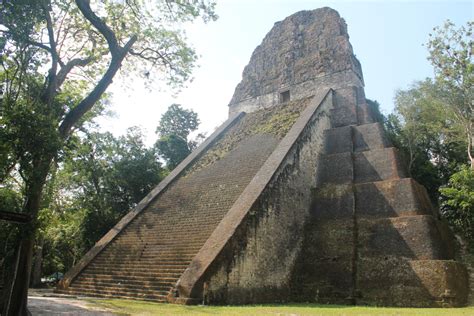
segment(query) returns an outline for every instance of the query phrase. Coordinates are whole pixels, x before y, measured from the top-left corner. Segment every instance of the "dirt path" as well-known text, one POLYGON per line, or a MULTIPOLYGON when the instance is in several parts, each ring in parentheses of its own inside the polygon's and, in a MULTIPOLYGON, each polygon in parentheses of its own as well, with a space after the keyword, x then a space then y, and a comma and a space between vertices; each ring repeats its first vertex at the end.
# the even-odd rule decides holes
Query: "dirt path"
POLYGON ((60 315, 70 315, 93 316, 110 316, 117 315, 108 310, 94 305, 84 300, 70 297, 61 297, 51 296, 48 292, 47 294, 33 291, 29 296, 28 305, 29 309, 33 316, 60 315))

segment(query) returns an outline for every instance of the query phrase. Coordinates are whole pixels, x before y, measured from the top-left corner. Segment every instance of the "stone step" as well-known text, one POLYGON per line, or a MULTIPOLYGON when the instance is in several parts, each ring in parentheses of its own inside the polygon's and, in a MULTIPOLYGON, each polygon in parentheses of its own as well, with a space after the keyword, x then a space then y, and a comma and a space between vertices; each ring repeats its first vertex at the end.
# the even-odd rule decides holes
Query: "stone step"
POLYGON ((168 279, 169 278, 179 278, 183 273, 186 268, 178 270, 172 271, 152 271, 136 270, 132 269, 128 270, 122 269, 115 270, 112 272, 107 269, 88 269, 84 270, 84 274, 82 274, 77 278, 96 278, 114 279, 135 280, 141 280, 145 281, 150 280, 158 280, 162 278, 168 279))
POLYGON ((130 245, 132 246, 138 243, 138 244, 163 245, 177 246, 182 245, 195 245, 204 243, 204 242, 210 233, 204 234, 206 235, 198 236, 193 232, 188 231, 191 235, 184 238, 182 236, 178 237, 174 237, 171 239, 165 240, 156 235, 154 238, 143 238, 124 236, 117 238, 114 242, 119 244, 130 245))
POLYGON ((84 273, 91 274, 123 274, 132 276, 153 277, 161 277, 162 273, 175 273, 182 274, 187 267, 188 266, 178 266, 163 268, 159 268, 151 267, 147 269, 146 268, 126 267, 116 266, 118 267, 111 267, 93 266, 91 265, 84 270, 84 273))
POLYGON ((425 260, 440 260, 453 259, 445 249, 443 240, 433 216, 429 215, 419 215, 393 218, 371 219, 358 219, 358 254, 359 258, 377 258, 382 261, 392 257, 425 260))
POLYGON ((111 298, 134 299, 154 301, 161 302, 167 302, 167 293, 160 292, 154 293, 141 293, 134 291, 117 291, 113 292, 107 291, 99 291, 86 288, 77 288, 71 287, 67 290, 58 290, 59 293, 75 295, 79 295, 97 297, 111 298))
POLYGON ((104 283, 92 284, 94 283, 82 283, 73 281, 71 287, 78 289, 82 289, 93 290, 102 292, 106 293, 108 292, 112 293, 119 292, 134 292, 144 294, 157 294, 164 295, 169 292, 174 284, 170 282, 166 284, 155 286, 150 286, 150 287, 124 283, 122 284, 115 284, 115 285, 104 283))
POLYGON ((123 244, 129 243, 133 244, 138 242, 142 243, 146 243, 151 245, 166 246, 188 245, 191 246, 204 243, 202 242, 203 237, 197 238, 195 236, 192 238, 183 238, 185 237, 169 239, 157 238, 156 236, 152 236, 152 238, 148 238, 135 236, 124 235, 116 239, 116 242, 123 244))
POLYGON ((152 256, 149 254, 143 257, 134 256, 119 256, 115 254, 108 254, 104 253, 99 257, 96 258, 95 262, 100 263, 111 263, 128 264, 126 263, 135 264, 160 264, 158 265, 167 264, 182 264, 191 260, 194 258, 195 254, 182 254, 166 255, 162 255, 152 256))
POLYGON ((191 261, 195 256, 179 256, 159 257, 161 256, 153 257, 143 257, 145 258, 132 257, 128 258, 124 257, 115 257, 111 255, 107 256, 103 255, 103 256, 97 258, 94 263, 101 264, 101 265, 105 264, 106 265, 110 263, 120 265, 128 265, 137 266, 142 265, 144 266, 149 265, 165 266, 169 265, 171 266, 178 265, 182 265, 187 263, 191 261))
POLYGON ((118 243, 111 247, 105 248, 105 252, 115 252, 115 253, 119 252, 123 253, 126 252, 130 252, 130 254, 134 254, 143 250, 166 254, 173 253, 181 253, 185 252, 189 253, 193 253, 199 250, 203 245, 192 247, 178 247, 174 246, 166 247, 155 246, 146 244, 137 244, 133 246, 131 245, 122 245, 118 243))
POLYGON ((79 287, 102 288, 121 288, 133 290, 140 290, 145 288, 148 290, 158 290, 156 291, 164 290, 168 291, 172 287, 175 285, 178 279, 166 280, 158 280, 150 282, 146 282, 140 281, 136 282, 129 280, 124 281, 112 280, 97 278, 93 280, 79 278, 73 281, 73 286, 79 287))
POLYGON ((111 281, 130 282, 137 283, 142 282, 147 283, 145 282, 162 281, 168 281, 177 280, 181 275, 181 273, 163 273, 151 275, 150 274, 143 276, 130 275, 128 274, 115 273, 97 273, 93 274, 89 273, 84 273, 79 276, 76 280, 92 281, 96 279, 106 280, 111 281))
POLYGON ((179 271, 182 269, 186 269, 190 262, 190 261, 185 263, 161 265, 145 264, 140 263, 126 264, 121 264, 116 262, 104 263, 95 262, 88 266, 87 269, 97 270, 98 269, 113 269, 110 271, 123 271, 128 270, 135 271, 140 272, 138 271, 159 272, 174 272, 179 271))

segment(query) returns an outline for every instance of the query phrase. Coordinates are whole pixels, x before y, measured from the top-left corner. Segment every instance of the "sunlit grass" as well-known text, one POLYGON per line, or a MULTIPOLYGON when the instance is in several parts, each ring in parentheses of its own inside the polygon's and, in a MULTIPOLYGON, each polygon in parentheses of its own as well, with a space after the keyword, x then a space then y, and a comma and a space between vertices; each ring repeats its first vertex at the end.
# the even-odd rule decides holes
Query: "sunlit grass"
POLYGON ((164 304, 149 302, 114 299, 108 300, 88 300, 93 304, 108 308, 121 315, 227 315, 231 316, 236 315, 276 315, 280 316, 313 315, 363 316, 368 315, 393 316, 417 315, 428 316, 435 316, 440 315, 447 316, 474 315, 474 307, 456 308, 448 308, 444 309, 438 308, 385 308, 353 306, 329 305, 303 304, 268 305, 234 306, 188 306, 169 304, 164 304))

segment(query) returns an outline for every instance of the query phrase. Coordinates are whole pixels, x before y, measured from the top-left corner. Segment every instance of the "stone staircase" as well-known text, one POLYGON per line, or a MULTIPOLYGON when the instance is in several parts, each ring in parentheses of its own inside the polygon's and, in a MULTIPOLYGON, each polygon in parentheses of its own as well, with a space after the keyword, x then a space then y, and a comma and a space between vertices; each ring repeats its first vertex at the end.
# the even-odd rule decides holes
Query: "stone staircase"
MULTIPOLYGON (((169 301, 169 297, 179 278, 229 209, 273 150, 279 141, 278 137, 264 133, 245 134, 242 130, 248 130, 248 125, 256 127, 255 114, 246 115, 224 134, 221 144, 214 145, 210 148, 216 152, 220 147, 228 147, 232 140, 232 149, 222 157, 213 163, 206 163, 212 158, 204 154, 194 165, 204 166, 184 172, 121 231, 105 248, 89 260, 86 266, 73 277, 68 277, 71 283, 59 287, 57 291, 61 293, 90 296, 139 299, 162 302, 169 301), (238 139, 234 140, 234 135, 240 135, 238 139)), ((261 124, 268 124, 265 120, 261 124)))
POLYGON ((399 153, 389 142, 380 123, 374 122, 358 90, 339 91, 331 129, 325 131, 325 142, 324 153, 320 156, 321 166, 318 170, 314 199, 309 222, 305 229, 305 238, 300 269, 303 273, 298 279, 302 286, 298 296, 301 300, 327 303, 405 306, 448 306, 464 304, 467 296, 466 271, 462 265, 454 261, 452 238, 446 225, 438 219, 437 211, 433 209, 425 189, 409 177, 399 153))

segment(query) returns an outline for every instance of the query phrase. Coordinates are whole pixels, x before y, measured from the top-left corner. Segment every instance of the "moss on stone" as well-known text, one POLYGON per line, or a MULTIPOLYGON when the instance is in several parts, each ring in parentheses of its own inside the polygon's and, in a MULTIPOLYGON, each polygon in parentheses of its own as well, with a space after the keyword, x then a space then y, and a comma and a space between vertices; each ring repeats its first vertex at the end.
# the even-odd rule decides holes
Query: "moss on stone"
POLYGON ((246 115, 233 127, 196 162, 185 174, 188 175, 208 166, 223 158, 243 140, 257 134, 270 134, 281 140, 286 135, 296 121, 300 114, 310 102, 312 97, 305 98, 289 102, 269 108, 260 110, 246 115))

